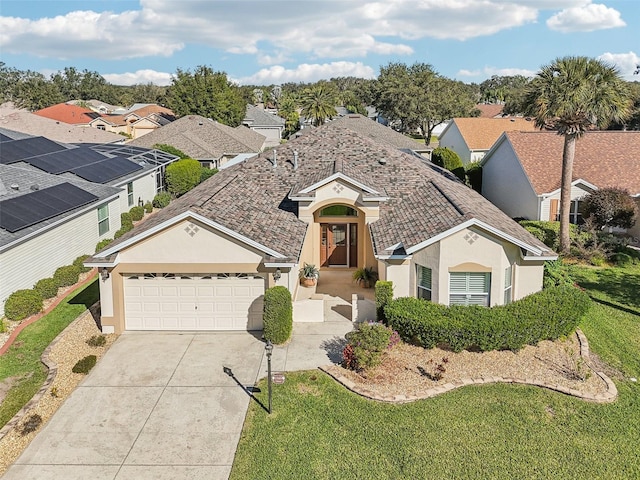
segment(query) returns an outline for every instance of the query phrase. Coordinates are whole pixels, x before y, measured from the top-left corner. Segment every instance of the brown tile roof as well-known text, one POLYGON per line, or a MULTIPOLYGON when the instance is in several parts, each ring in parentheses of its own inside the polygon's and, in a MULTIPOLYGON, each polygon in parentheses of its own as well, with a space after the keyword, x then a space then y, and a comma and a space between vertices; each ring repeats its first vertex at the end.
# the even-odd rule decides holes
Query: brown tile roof
POLYGON ((480 103, 476 104, 476 108, 481 111, 479 118, 495 118, 500 115, 502 115, 504 105, 500 104, 490 104, 480 103))
POLYGON ((135 114, 142 118, 152 114, 160 114, 164 116, 176 118, 173 111, 165 107, 159 106, 161 105, 151 104, 143 107, 132 111, 128 111, 125 115, 135 114))
POLYGON ((363 135, 376 140, 383 141, 398 148, 416 150, 425 150, 427 147, 423 141, 417 141, 375 121, 359 114, 349 114, 332 121, 331 124, 339 126, 343 126, 363 135))
POLYGON ((383 186, 389 200, 381 203, 380 219, 370 225, 375 253, 383 255, 391 253, 385 249, 400 242, 408 249, 450 229, 473 219, 479 220, 547 253, 546 247, 478 193, 446 175, 437 167, 419 158, 332 123, 315 129, 306 135, 277 148, 277 167, 272 167, 272 152, 249 159, 242 163, 221 171, 115 242, 121 242, 189 210, 193 211, 285 256, 298 260, 308 225, 297 218, 297 203, 288 199, 291 191, 303 185, 311 185, 316 181, 338 171, 348 176, 365 179, 369 185, 383 186), (298 151, 298 169, 293 168, 293 151, 298 151), (383 165, 377 160, 382 156, 387 160, 383 165))
POLYGON ((457 126, 467 145, 470 150, 489 150, 504 131, 535 131, 537 129, 532 121, 517 117, 511 117, 502 119, 490 118, 454 118, 453 121, 457 126))
POLYGON ((74 105, 63 103, 61 103, 33 112, 37 115, 69 124, 88 124, 93 119, 100 115, 90 109, 74 105))
MULTIPOLYGON (((632 194, 640 194, 640 131, 592 131, 584 134, 577 142, 573 170, 573 180, 582 179, 600 188, 607 187, 618 187, 626 189, 632 194)), ((537 194, 549 193, 560 188, 562 159, 564 138, 554 132, 507 132, 506 139, 511 144, 537 194)))
POLYGON ((197 115, 187 115, 127 143, 132 145, 150 148, 156 144, 168 144, 182 151, 191 157, 197 159, 217 159, 226 154, 256 153, 261 151, 265 140, 264 136, 245 127, 233 128, 197 115))

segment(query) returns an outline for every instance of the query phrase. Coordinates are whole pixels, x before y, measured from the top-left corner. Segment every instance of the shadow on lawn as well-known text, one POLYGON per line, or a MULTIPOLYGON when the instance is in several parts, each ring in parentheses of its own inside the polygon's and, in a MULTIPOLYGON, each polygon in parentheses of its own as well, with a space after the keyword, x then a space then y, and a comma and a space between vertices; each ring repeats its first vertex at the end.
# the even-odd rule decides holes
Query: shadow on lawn
POLYGON ((577 282, 581 287, 585 288, 595 301, 602 304, 613 307, 632 314, 640 315, 640 273, 631 273, 618 269, 604 269, 600 271, 594 272, 596 279, 586 278, 581 275, 577 275, 577 282), (600 292, 604 293, 605 298, 598 294, 600 292), (625 308, 626 305, 631 308, 625 308))
POLYGON ((99 301, 99 288, 98 279, 93 280, 87 287, 67 302, 70 304, 84 304, 87 309, 88 309, 92 306, 99 301))

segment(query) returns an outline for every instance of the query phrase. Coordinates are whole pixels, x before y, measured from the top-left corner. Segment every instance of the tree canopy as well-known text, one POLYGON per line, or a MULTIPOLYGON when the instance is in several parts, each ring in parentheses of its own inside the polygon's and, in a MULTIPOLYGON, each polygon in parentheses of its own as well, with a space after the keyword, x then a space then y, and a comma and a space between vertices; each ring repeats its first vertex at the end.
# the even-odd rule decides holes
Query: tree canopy
POLYGON ((595 191, 587 195, 583 200, 583 216, 587 219, 591 221, 596 228, 601 229, 608 227, 616 227, 628 229, 633 227, 637 220, 638 214, 638 206, 630 195, 628 191, 617 188, 604 188, 595 191))
POLYGON ((336 101, 336 94, 332 87, 326 83, 321 83, 316 86, 307 89, 302 92, 301 99, 302 115, 311 120, 314 126, 319 126, 325 123, 326 119, 331 119, 338 113, 335 109, 336 101))

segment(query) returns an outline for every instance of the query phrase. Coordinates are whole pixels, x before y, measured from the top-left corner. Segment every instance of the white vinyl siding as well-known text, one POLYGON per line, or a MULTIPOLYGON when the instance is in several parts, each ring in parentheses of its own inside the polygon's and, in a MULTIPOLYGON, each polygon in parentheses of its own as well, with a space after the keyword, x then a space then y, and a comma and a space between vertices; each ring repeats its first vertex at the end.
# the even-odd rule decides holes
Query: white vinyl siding
MULTIPOLYGON (((156 185, 156 171, 149 171, 147 174, 130 182, 119 184, 114 186, 122 189, 120 196, 120 208, 122 212, 126 212, 130 210, 131 206, 135 205, 139 197, 144 203, 152 201, 157 192, 156 185), (128 184, 132 184, 131 194, 129 193, 128 184)), ((113 217, 113 212, 110 213, 113 217)))
POLYGON ((428 268, 420 265, 416 265, 417 269, 417 297, 420 298, 431 301, 432 297, 432 271, 428 268))
POLYGON ((474 272, 450 272, 449 301, 450 305, 478 305, 489 306, 490 277, 490 273, 474 272))
POLYGON ((505 269, 505 276, 504 301, 504 305, 511 303, 513 297, 512 288, 513 269, 511 265, 505 269))
POLYGON ((109 227, 109 204, 104 204, 98 208, 98 231, 99 237, 109 232, 110 228, 109 227))

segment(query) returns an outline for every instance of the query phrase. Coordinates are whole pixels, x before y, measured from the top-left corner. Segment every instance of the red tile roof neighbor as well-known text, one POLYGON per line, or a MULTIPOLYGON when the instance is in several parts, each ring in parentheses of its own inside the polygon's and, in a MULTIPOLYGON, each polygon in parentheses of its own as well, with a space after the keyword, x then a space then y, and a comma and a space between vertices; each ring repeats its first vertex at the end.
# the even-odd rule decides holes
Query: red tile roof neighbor
POLYGON ((504 131, 533 131, 537 130, 533 121, 518 117, 502 118, 498 119, 494 118, 475 118, 455 118, 454 121, 468 146, 469 150, 489 150, 504 131))
MULTIPOLYGON (((626 189, 633 195, 640 194, 640 131, 593 131, 586 133, 577 140, 573 171, 573 180, 582 179, 600 188, 609 187, 617 187, 626 189)), ((505 135, 512 146, 537 194, 549 193, 560 188, 562 159, 564 138, 554 132, 509 132, 505 135)))
POLYGON ((69 124, 88 124, 93 119, 100 115, 90 109, 64 103, 60 103, 34 112, 34 114, 69 124))

